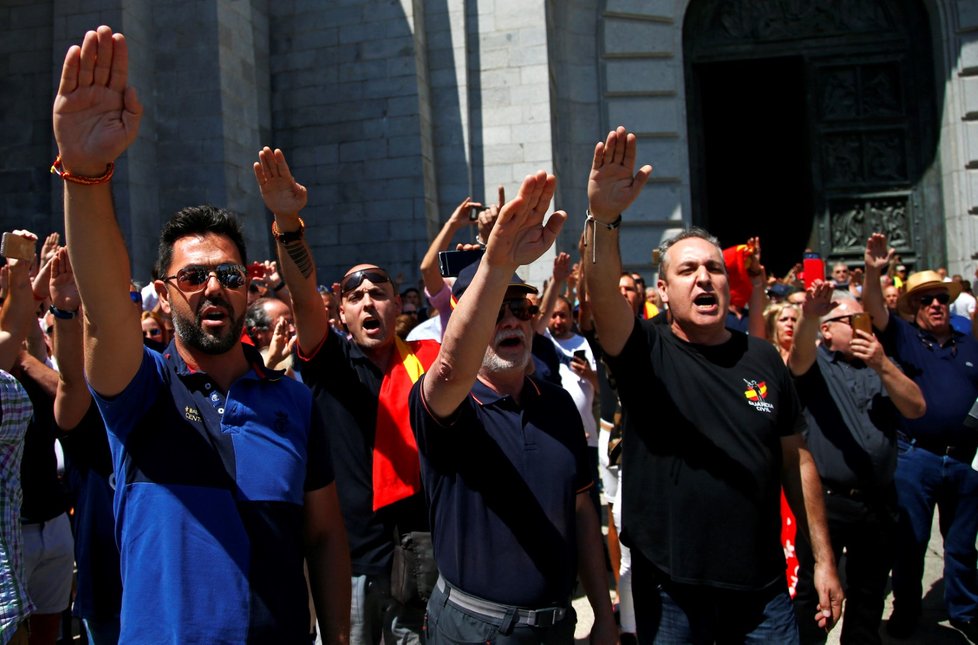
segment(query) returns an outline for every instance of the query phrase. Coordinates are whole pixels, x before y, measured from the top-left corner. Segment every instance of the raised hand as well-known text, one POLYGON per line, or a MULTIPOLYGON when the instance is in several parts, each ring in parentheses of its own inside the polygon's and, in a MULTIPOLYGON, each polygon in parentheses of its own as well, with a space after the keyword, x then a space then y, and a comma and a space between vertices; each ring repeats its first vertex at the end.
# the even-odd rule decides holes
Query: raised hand
POLYGON ((49 282, 50 296, 55 307, 67 311, 77 311, 81 303, 66 247, 62 247, 56 253, 51 263, 51 272, 49 282))
POLYGON ((453 212, 447 221, 457 228, 462 226, 474 223, 470 216, 472 208, 482 208, 483 204, 472 200, 471 197, 466 197, 457 207, 453 212))
POLYGON ((54 132, 64 168, 74 174, 86 176, 100 176, 105 173, 107 165, 115 160, 136 138, 142 111, 135 89, 128 85, 128 51, 123 34, 113 34, 110 28, 103 25, 96 31, 87 32, 81 46, 74 45, 67 51, 53 113, 54 132))
POLYGON ((281 149, 272 150, 266 146, 259 153, 259 161, 254 163, 254 173, 266 206, 274 215, 297 215, 306 205, 308 198, 307 189, 296 181, 292 175, 281 149))
POLYGON ((59 233, 53 232, 46 237, 42 245, 39 257, 41 265, 43 265, 51 261, 51 260, 59 249, 60 237, 59 233))
POLYGON ((555 282, 563 282, 567 280, 571 274, 572 268, 571 270, 570 256, 565 251, 557 254, 554 260, 553 272, 552 275, 555 282))
POLYGON ((493 265, 508 265, 513 268, 530 263, 540 257, 553 243, 567 216, 563 211, 554 212, 544 227, 543 219, 548 209, 556 187, 556 177, 541 170, 533 175, 529 175, 524 179, 517 196, 503 206, 487 242, 485 261, 493 265))
POLYGON ((296 337, 290 334, 289 328, 289 324, 283 315, 276 321, 268 350, 268 367, 273 368, 284 360, 291 352, 296 341, 296 337))
POLYGON ((805 296, 805 300, 802 306, 803 315, 807 318, 816 320, 822 316, 826 315, 838 306, 838 302, 832 302, 832 298, 834 287, 830 282, 816 279, 807 290, 805 296))
POLYGON ((873 233, 867 241, 864 257, 865 267, 867 270, 874 270, 880 273, 886 270, 895 253, 895 250, 887 247, 887 240, 886 236, 880 233, 873 233))
POLYGON ((588 197, 591 214, 600 222, 609 223, 615 220, 637 197, 652 173, 652 165, 645 165, 633 174, 636 158, 637 139, 633 133, 628 133, 622 125, 610 132, 605 142, 599 142, 595 148, 594 157, 588 183, 588 197))

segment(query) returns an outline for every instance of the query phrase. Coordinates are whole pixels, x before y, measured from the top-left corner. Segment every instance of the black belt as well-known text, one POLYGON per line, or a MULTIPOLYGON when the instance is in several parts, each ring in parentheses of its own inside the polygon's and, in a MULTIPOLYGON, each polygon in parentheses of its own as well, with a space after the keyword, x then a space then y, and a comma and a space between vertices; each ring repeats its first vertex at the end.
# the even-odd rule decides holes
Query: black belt
POLYGON ((566 607, 555 607, 533 610, 516 607, 493 602, 464 592, 448 583, 443 577, 439 576, 435 587, 447 596, 447 602, 455 606, 492 620, 501 621, 511 618, 515 618, 512 624, 542 627, 548 627, 558 624, 566 615, 567 611, 566 607))
POLYGON ((950 445, 940 441, 931 439, 912 438, 901 432, 897 433, 898 438, 916 447, 932 453, 939 456, 947 456, 959 461, 970 464, 974 458, 976 453, 976 446, 973 444, 969 446, 962 446, 950 445))

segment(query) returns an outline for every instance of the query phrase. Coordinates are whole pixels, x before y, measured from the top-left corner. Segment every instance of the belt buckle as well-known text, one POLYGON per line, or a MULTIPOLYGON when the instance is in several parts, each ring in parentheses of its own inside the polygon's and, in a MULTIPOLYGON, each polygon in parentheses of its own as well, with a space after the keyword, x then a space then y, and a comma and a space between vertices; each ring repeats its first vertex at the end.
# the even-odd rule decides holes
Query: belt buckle
POLYGON ((565 617, 566 613, 566 609, 562 608, 551 608, 551 609, 531 611, 527 618, 527 624, 531 626, 549 627, 555 625, 565 617))

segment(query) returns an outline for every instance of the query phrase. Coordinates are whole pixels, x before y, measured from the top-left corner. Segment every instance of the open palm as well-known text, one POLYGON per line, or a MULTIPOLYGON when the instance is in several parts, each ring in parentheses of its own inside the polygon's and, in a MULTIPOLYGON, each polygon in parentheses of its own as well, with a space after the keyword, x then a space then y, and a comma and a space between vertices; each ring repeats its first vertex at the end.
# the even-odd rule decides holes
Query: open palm
POLYGON ((254 172, 266 207, 274 214, 296 214, 304 208, 308 199, 308 193, 306 188, 295 180, 285 159, 284 154, 279 148, 272 151, 268 146, 259 151, 259 161, 254 163, 254 172))
POLYGON ((636 160, 637 141, 635 135, 626 131, 624 127, 620 126, 609 133, 605 142, 599 142, 596 146, 588 184, 588 199, 592 214, 600 221, 608 223, 624 211, 637 198, 652 172, 652 166, 646 164, 633 174, 636 160))

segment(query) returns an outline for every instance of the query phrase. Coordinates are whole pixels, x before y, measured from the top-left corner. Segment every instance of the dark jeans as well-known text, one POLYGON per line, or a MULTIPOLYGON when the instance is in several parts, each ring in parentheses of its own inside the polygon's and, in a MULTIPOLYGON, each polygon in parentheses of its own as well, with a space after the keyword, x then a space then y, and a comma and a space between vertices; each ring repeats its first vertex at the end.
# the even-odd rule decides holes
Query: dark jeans
POLYGON ((654 566, 637 551, 632 549, 633 588, 638 642, 644 645, 725 644, 746 644, 767 645, 773 643, 784 645, 798 644, 799 638, 792 604, 784 577, 767 589, 756 592, 726 590, 698 585, 686 585, 663 581, 661 575, 654 566))
POLYGON ((949 617, 957 621, 970 621, 978 619, 978 577, 975 572, 978 559, 975 543, 978 532, 978 473, 968 464, 946 456, 940 456, 900 440, 898 444, 899 455, 895 479, 900 510, 900 521, 897 536, 897 549, 893 567, 894 610, 916 616, 920 614, 924 557, 930 535, 935 505, 939 508, 939 525, 944 541, 944 567, 945 601, 949 617))
POLYGON ((491 643, 495 645, 533 645, 537 644, 560 645, 573 645, 576 622, 576 614, 571 606, 562 621, 551 627, 534 627, 525 625, 505 626, 499 621, 473 613, 449 603, 446 594, 435 587, 429 600, 424 628, 424 642, 428 645, 445 645, 455 643, 491 643))
MULTIPOLYGON (((846 594, 845 611, 841 637, 842 644, 871 645, 880 643, 879 629, 884 606, 885 589, 893 557, 898 513, 895 490, 893 486, 874 495, 845 495, 827 485, 826 489, 834 492, 825 495, 825 505, 831 541, 837 565, 844 548, 846 553, 845 566, 846 594)), ((796 589, 795 608, 802 644, 825 643, 827 634, 819 629, 814 619, 817 612, 818 595, 813 585, 814 560, 808 540, 805 535, 796 541, 796 552, 799 562, 798 583, 796 589)))

